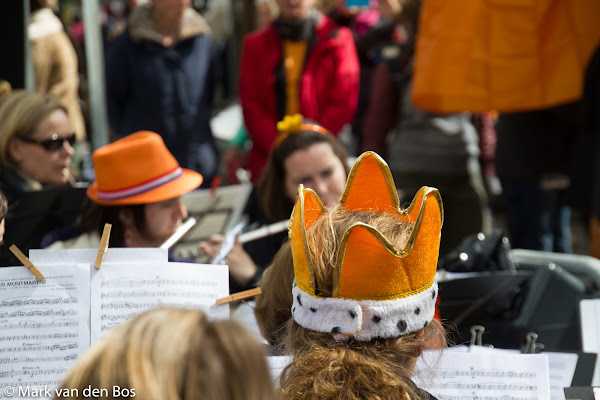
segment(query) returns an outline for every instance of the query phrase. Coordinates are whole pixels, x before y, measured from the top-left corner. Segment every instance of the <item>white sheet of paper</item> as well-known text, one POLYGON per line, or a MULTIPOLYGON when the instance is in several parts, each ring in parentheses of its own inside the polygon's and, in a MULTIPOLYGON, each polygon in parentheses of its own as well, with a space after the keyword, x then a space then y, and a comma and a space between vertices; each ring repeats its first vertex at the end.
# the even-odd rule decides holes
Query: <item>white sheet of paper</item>
POLYGON ((600 299, 591 299, 587 300, 581 300, 580 305, 581 326, 583 350, 585 352, 600 353, 600 299))
MULTIPOLYGON (((582 344, 584 352, 600 353, 600 299, 587 299, 580 302, 580 316, 581 324, 582 344)), ((600 357, 597 358, 595 372, 593 379, 592 384, 593 386, 600 385, 600 357)))
POLYGON ((290 364, 292 360, 292 356, 268 356, 268 364, 273 381, 278 385, 279 379, 281 374, 286 367, 290 364))
POLYGON ((23 267, 0 268, 0 385, 3 389, 0 397, 8 396, 12 399, 36 398, 43 399, 53 395, 55 387, 78 356, 89 348, 90 340, 89 312, 90 306, 90 264, 64 264, 60 266, 36 265, 46 279, 46 283, 38 283, 28 270, 23 267))
MULTIPOLYGON (((550 400, 565 400, 564 387, 570 387, 575 373, 578 359, 578 355, 573 353, 543 352, 548 357, 550 386, 550 400)), ((485 352, 491 354, 501 352, 511 354, 521 354, 518 350, 499 349, 479 346, 471 346, 470 349, 473 352, 485 352)))
MULTIPOLYGON (((69 249, 59 250, 37 249, 31 249, 29 252, 29 258, 33 263, 48 264, 81 263, 95 263, 97 253, 97 249, 69 249)), ((104 256, 103 263, 117 263, 162 262, 168 262, 168 249, 152 248, 109 248, 104 256)))
POLYGON ((418 386, 428 391, 441 400, 473 400, 478 399, 501 400, 508 398, 531 399, 550 399, 549 384, 548 359, 544 354, 516 354, 465 352, 443 352, 435 351, 424 353, 417 363, 417 368, 414 380, 418 386))
POLYGON ((185 263, 163 263, 138 265, 107 263, 93 275, 91 287, 91 319, 92 323, 91 332, 92 344, 107 330, 149 309, 162 305, 176 305, 204 309, 212 318, 229 318, 229 309, 227 305, 211 307, 217 299, 229 295, 228 267, 220 265, 208 265, 185 263))
POLYGON ((577 354, 569 353, 564 353, 549 352, 545 353, 548 357, 549 365, 551 400, 565 400, 564 391, 564 387, 570 387, 574 376, 579 356, 577 354))

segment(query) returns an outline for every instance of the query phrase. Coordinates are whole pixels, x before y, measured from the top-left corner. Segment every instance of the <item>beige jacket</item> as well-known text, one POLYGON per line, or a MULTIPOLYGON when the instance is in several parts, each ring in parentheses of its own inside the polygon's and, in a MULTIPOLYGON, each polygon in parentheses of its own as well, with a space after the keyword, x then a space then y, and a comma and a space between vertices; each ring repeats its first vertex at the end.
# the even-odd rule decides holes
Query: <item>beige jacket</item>
POLYGON ((50 9, 44 8, 32 14, 30 23, 28 27, 28 35, 31 42, 31 53, 35 76, 36 91, 43 94, 51 94, 57 97, 67 109, 71 124, 79 140, 83 140, 85 136, 85 126, 79 102, 78 91, 79 83, 77 58, 74 48, 64 30, 61 22, 50 9))
MULTIPOLYGON (((129 17, 128 24, 129 34, 134 41, 140 41, 145 40, 152 41, 157 43, 164 44, 162 35, 156 28, 152 16, 152 10, 151 5, 143 5, 136 8, 129 17)), ((205 19, 192 8, 187 8, 183 15, 180 27, 180 31, 177 40, 182 41, 192 37, 204 34, 210 34, 211 30, 205 19)))

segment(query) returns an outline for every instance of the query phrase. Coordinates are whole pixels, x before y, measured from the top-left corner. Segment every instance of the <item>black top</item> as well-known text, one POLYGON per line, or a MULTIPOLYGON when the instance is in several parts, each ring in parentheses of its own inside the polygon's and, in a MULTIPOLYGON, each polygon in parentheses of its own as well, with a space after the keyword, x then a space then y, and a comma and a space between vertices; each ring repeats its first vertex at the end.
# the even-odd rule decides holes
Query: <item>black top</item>
MULTIPOLYGON (((230 292, 235 293, 238 289, 243 290, 247 288, 255 286, 262 275, 263 271, 270 265, 275 255, 288 238, 288 230, 275 234, 243 244, 243 248, 249 255, 257 266, 257 272, 253 280, 245 287, 240 289, 236 282, 230 281, 230 292)), ((266 218, 259 205, 256 189, 253 189, 248 199, 244 213, 249 218, 249 229, 252 230, 280 221, 271 221, 266 218)))
POLYGON ((13 203, 24 194, 35 190, 31 182, 28 181, 24 178, 13 168, 5 165, 4 167, 0 168, 0 188, 6 197, 9 205, 13 203))
POLYGON ((38 191, 22 192, 9 206, 6 218, 6 233, 4 239, 5 245, 0 248, 0 266, 21 265, 7 249, 12 244, 16 244, 23 252, 27 253, 29 249, 42 247, 42 240, 50 232, 63 229, 69 226, 78 218, 85 198, 85 188, 77 188, 67 186, 63 187, 51 188, 38 191))

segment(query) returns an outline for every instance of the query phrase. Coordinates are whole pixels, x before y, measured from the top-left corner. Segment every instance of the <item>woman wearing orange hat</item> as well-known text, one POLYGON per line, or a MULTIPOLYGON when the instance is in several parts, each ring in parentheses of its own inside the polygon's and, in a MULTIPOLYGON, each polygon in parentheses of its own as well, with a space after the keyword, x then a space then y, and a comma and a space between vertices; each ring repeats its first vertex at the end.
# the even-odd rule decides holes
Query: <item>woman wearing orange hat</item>
POLYGON ((93 203, 82 219, 78 235, 70 240, 54 243, 51 248, 73 248, 94 247, 98 245, 101 231, 105 223, 112 224, 110 246, 115 247, 158 247, 177 229, 187 215, 187 210, 180 200, 181 195, 194 190, 202 183, 203 177, 197 172, 187 169, 181 168, 158 134, 142 130, 98 149, 93 153, 93 161, 97 180, 87 189, 87 196, 93 203))

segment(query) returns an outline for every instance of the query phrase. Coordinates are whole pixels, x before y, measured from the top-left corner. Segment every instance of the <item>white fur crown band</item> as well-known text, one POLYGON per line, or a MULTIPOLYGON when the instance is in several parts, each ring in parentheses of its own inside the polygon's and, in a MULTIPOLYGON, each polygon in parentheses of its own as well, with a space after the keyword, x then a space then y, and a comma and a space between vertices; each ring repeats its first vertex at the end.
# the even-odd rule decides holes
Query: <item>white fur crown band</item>
POLYGON ((319 332, 332 333, 336 338, 342 335, 361 341, 368 341, 378 338, 393 338, 419 331, 428 325, 434 317, 436 299, 438 294, 438 287, 435 281, 430 288, 413 295, 395 300, 364 300, 360 301, 348 299, 328 297, 317 297, 309 294, 296 286, 292 289, 293 297, 292 314, 296 323, 307 329, 319 332))

